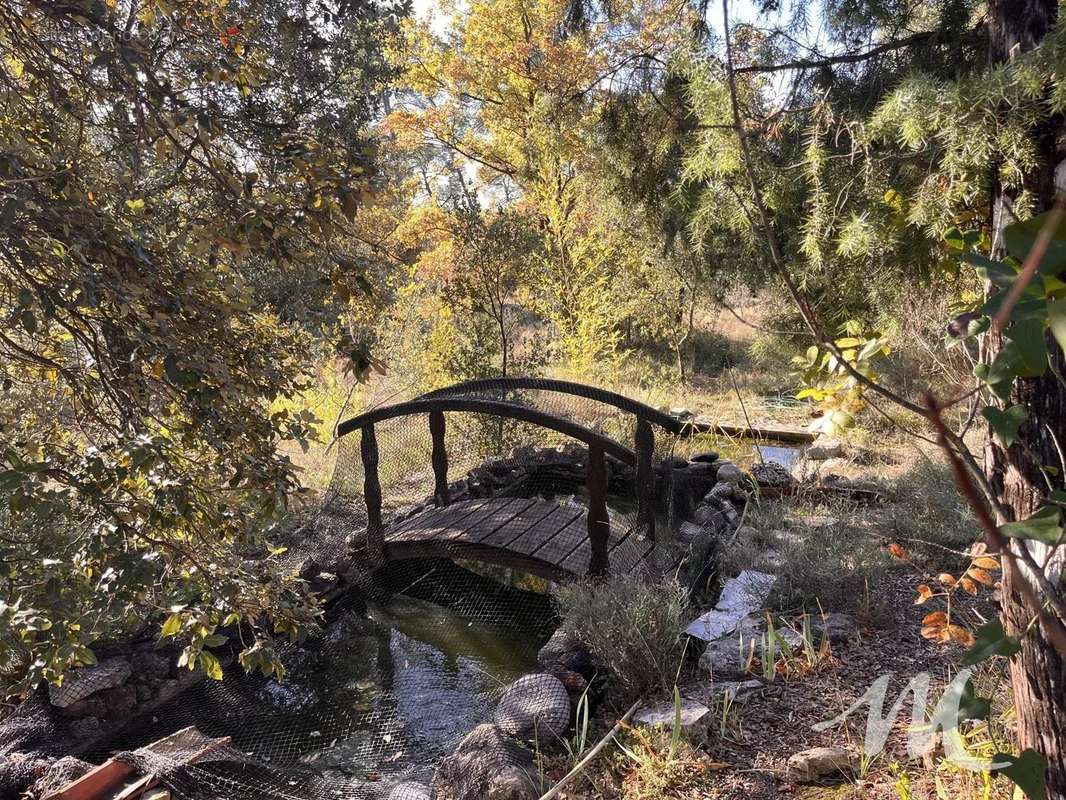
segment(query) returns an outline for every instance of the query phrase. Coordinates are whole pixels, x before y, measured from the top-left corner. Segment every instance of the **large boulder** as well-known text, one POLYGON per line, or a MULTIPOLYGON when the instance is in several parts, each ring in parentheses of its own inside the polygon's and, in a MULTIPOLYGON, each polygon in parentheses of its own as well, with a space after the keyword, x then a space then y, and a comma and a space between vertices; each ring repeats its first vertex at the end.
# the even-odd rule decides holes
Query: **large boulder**
POLYGON ((482 724, 469 733, 450 755, 446 756, 438 765, 432 780, 432 795, 435 800, 535 800, 539 797, 538 782, 534 779, 533 756, 531 752, 506 736, 499 728, 490 724, 482 724))
POLYGON ((96 666, 69 670, 65 676, 62 684, 57 686, 52 684, 48 686, 49 699, 52 705, 62 709, 100 692, 122 686, 133 673, 128 659, 117 657, 102 661, 96 666))
POLYGON ((559 679, 550 674, 531 674, 518 679, 506 688, 494 715, 495 724, 507 734, 523 740, 550 739, 563 735, 569 725, 571 705, 567 689, 559 679))

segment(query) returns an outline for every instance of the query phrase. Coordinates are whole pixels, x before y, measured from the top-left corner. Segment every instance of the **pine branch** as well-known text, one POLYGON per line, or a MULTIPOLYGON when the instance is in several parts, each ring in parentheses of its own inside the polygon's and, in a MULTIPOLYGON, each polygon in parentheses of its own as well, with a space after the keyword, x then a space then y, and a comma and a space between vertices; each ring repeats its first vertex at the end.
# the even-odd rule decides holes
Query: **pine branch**
POLYGON ((960 36, 955 37, 943 31, 930 31, 883 43, 866 51, 840 54, 817 59, 803 59, 775 64, 759 64, 735 67, 733 71, 738 74, 743 73, 768 73, 793 70, 822 69, 841 64, 860 63, 886 53, 921 45, 934 45, 963 42, 968 43, 976 43, 985 33, 984 26, 963 32, 960 36))

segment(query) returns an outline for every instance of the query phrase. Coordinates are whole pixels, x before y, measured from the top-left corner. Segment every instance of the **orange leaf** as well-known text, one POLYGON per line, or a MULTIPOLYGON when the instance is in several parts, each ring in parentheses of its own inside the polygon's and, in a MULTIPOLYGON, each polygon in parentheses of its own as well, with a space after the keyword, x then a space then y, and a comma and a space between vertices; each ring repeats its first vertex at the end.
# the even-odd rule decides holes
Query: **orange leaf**
POLYGON ((994 581, 993 576, 988 572, 979 568, 972 568, 967 571, 967 575, 977 582, 987 586, 994 586, 994 581))
POLYGON ((922 621, 922 625, 928 627, 934 626, 939 627, 946 625, 948 622, 948 617, 946 613, 942 611, 937 611, 926 615, 922 621))
POLYGON ((982 569, 989 570, 995 570, 999 569, 999 561, 993 557, 985 556, 981 556, 973 560, 973 565, 982 569))
POLYGON ((918 595, 914 602, 915 605, 923 604, 933 597, 933 593, 929 586, 925 584, 922 584, 917 587, 918 595))
POLYGON ((907 560, 908 556, 904 548, 897 543, 893 542, 888 547, 890 554, 894 557, 901 560, 907 560))
POLYGON ((926 626, 921 629, 921 637, 932 640, 939 640, 944 629, 943 626, 926 626))
POLYGON ((963 577, 960 582, 964 590, 971 595, 976 596, 978 593, 978 586, 974 581, 967 577, 963 577))
POLYGON ((230 36, 234 36, 238 35, 241 31, 240 27, 231 26, 226 29, 226 34, 230 36))
POLYGON ((938 575, 938 579, 941 584, 948 587, 954 586, 958 580, 952 574, 944 572, 938 575))
POLYGON ((967 629, 957 625, 947 625, 946 632, 950 640, 965 646, 972 646, 975 641, 973 634, 967 629))

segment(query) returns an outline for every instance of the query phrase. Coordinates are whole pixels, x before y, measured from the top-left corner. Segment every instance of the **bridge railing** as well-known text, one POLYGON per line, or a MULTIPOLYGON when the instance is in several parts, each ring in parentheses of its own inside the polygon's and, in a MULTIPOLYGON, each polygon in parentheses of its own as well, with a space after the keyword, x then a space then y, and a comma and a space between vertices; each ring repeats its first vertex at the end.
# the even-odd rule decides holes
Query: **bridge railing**
POLYGON ((384 422, 401 427, 407 435, 414 435, 409 424, 422 417, 431 442, 429 461, 432 467, 433 499, 438 508, 452 503, 449 472, 452 459, 446 441, 448 434, 447 418, 456 414, 515 421, 538 429, 551 431, 582 443, 586 449, 584 483, 588 498, 587 528, 591 549, 588 572, 593 575, 602 575, 608 570, 611 523, 608 507, 609 478, 608 457, 631 469, 635 484, 633 489, 637 502, 635 526, 651 538, 655 528, 654 432, 648 418, 638 417, 635 428, 635 448, 630 448, 611 437, 572 420, 537 409, 506 401, 459 395, 427 397, 372 410, 345 421, 338 426, 338 436, 343 437, 355 433, 359 438, 359 458, 362 476, 361 494, 365 505, 367 545, 371 552, 382 553, 385 548, 384 492, 380 472, 382 457, 378 429, 384 422))
MULTIPOLYGON (((675 443, 684 436, 692 434, 681 420, 645 403, 603 388, 566 380, 526 376, 515 376, 468 380, 420 395, 419 400, 458 397, 488 399, 528 408, 535 408, 609 434, 616 440, 632 439, 637 459, 634 491, 639 499, 636 527, 651 541, 669 541, 671 525, 656 527, 655 498, 657 481, 654 469, 655 462, 668 462, 673 456, 675 443), (629 424, 618 425, 619 417, 629 424)), ((658 486, 664 496, 672 495, 674 475, 667 470, 659 477, 658 486)), ((673 508, 662 509, 665 517, 674 518, 673 508)))

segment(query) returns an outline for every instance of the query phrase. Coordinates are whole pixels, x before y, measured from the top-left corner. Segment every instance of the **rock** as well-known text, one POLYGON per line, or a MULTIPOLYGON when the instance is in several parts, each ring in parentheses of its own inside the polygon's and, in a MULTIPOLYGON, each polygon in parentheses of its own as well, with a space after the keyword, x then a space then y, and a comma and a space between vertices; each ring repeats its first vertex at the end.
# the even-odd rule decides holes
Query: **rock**
POLYGON ((61 708, 59 712, 61 716, 72 719, 91 716, 104 717, 109 713, 109 708, 107 702, 102 694, 98 694, 80 700, 64 708, 61 708))
POLYGON ((839 519, 828 515, 818 514, 808 514, 806 515, 797 515, 790 518, 786 519, 786 524, 790 527, 796 528, 819 529, 831 527, 839 524, 839 519))
POLYGON ((94 738, 101 733, 102 727, 100 719, 94 716, 89 716, 78 719, 72 721, 69 726, 69 730, 74 737, 81 740, 94 738))
POLYGON ((709 642, 699 660, 699 668, 710 673, 716 678, 741 678, 746 675, 747 655, 750 649, 745 641, 743 653, 739 638, 728 637, 709 642))
POLYGON ((494 715, 495 724, 504 732, 517 738, 527 740, 558 737, 568 728, 570 717, 570 700, 566 688, 560 680, 549 674, 532 674, 518 679, 506 688, 494 715))
POLYGON ((753 680, 723 681, 713 681, 708 689, 704 691, 703 695, 707 702, 712 704, 727 699, 731 703, 743 703, 762 693, 766 689, 766 685, 761 681, 752 679, 753 680))
POLYGON ((574 631, 557 629, 538 653, 537 661, 545 671, 554 674, 561 672, 576 672, 589 681, 597 672, 588 649, 574 631))
POLYGON ((723 510, 707 505, 700 505, 694 513, 693 519, 696 524, 703 527, 712 528, 716 528, 726 521, 727 517, 723 510))
POLYGON ((729 580, 724 587, 714 610, 706 613, 698 618, 686 628, 686 633, 706 641, 712 641, 736 630, 742 619, 761 609, 776 582, 776 575, 751 570, 745 570, 735 578, 729 580))
POLYGON ((843 457, 845 451, 843 443, 838 440, 828 437, 820 435, 815 440, 805 451, 806 458, 813 461, 823 461, 828 459, 839 458, 843 457))
POLYGON ((773 461, 757 464, 751 467, 751 475, 757 485, 762 488, 785 489, 793 485, 796 481, 787 468, 773 461))
POLYGON ((128 680, 132 672, 130 663, 125 658, 117 657, 102 661, 96 666, 69 670, 60 686, 49 684, 48 691, 51 704, 59 708, 65 708, 98 692, 114 688, 120 686, 128 680))
POLYGON ((701 478, 705 477, 713 479, 717 472, 717 466, 712 463, 698 462, 690 460, 685 469, 686 476, 700 477, 701 478))
POLYGON ((718 482, 704 498, 705 503, 711 500, 729 500, 733 498, 736 488, 735 484, 724 482, 718 482))
POLYGON ((847 751, 838 747, 818 747, 794 754, 788 759, 786 774, 787 779, 794 782, 805 783, 812 782, 827 778, 839 778, 847 776, 852 770, 852 759, 847 751))
POLYGON ((837 644, 856 640, 860 634, 859 624, 854 618, 847 614, 834 612, 823 615, 812 615, 810 622, 810 628, 816 643, 827 637, 831 643, 837 644))
POLYGON ((733 541, 740 545, 753 545, 757 543, 761 536, 761 532, 757 529, 751 526, 744 525, 737 528, 733 536, 733 541))
MULTIPOLYGON (((711 717, 711 711, 706 705, 690 699, 682 698, 680 710, 680 725, 683 732, 689 735, 698 735, 704 733, 711 717)), ((677 718, 677 710, 673 702, 644 707, 638 710, 633 717, 634 723, 647 727, 664 727, 672 729, 677 718)))
POLYGON ((788 562, 784 555, 777 550, 770 548, 760 553, 751 565, 759 570, 771 574, 780 575, 787 571, 788 562))
POLYGON ((431 796, 431 792, 430 787, 420 783, 412 782, 404 782, 393 787, 388 796, 388 800, 430 800, 431 796))
POLYGON ((171 661, 167 656, 148 650, 143 650, 134 655, 131 660, 131 665, 134 673, 152 676, 159 678, 166 678, 170 676, 171 670, 171 661))
POLYGON ((802 546, 804 542, 804 537, 799 533, 795 531, 789 531, 778 529, 774 529, 769 532, 768 537, 771 543, 776 546, 785 548, 802 546))
POLYGON ((692 455, 688 460, 692 462, 713 464, 719 460, 719 454, 713 451, 705 451, 692 455))
POLYGON ((132 713, 138 704, 137 686, 130 684, 125 684, 108 690, 103 696, 108 710, 106 717, 113 719, 126 716, 132 713))
POLYGON ((507 737, 494 725, 483 723, 470 732, 455 749, 438 764, 432 780, 432 797, 436 800, 536 800, 539 796, 538 783, 533 777, 533 756, 530 751, 507 737))
POLYGON ((742 470, 730 462, 722 462, 718 468, 717 479, 720 482, 735 484, 739 485, 743 481, 745 476, 742 470))

